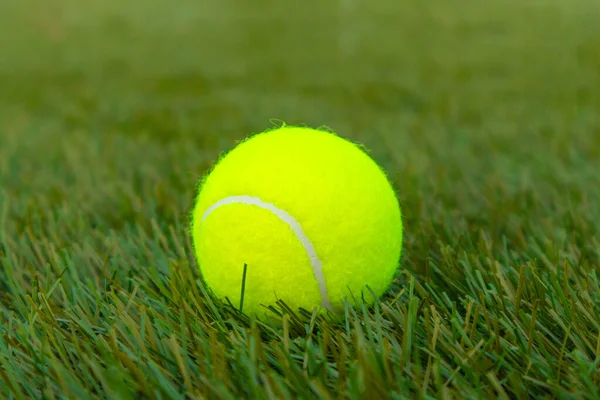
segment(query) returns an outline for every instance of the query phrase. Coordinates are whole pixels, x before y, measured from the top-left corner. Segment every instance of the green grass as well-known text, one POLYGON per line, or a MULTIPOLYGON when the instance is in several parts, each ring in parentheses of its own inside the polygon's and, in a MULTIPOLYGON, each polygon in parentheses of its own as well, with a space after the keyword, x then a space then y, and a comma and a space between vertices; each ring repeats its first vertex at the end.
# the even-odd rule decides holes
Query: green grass
POLYGON ((0 399, 75 399, 404 398, 530 398, 593 399, 600 398, 600 10, 596 0, 506 0, 357 1, 354 10, 334 1, 225 1, 7 0, 0 2, 0 399), (388 170, 402 202, 406 228, 402 267, 388 295, 372 308, 348 307, 340 318, 321 318, 301 312, 286 313, 278 327, 252 321, 212 298, 200 280, 187 237, 187 214, 193 205, 195 184, 224 151, 249 134, 271 127, 271 119, 331 128, 370 147, 374 158, 388 170))

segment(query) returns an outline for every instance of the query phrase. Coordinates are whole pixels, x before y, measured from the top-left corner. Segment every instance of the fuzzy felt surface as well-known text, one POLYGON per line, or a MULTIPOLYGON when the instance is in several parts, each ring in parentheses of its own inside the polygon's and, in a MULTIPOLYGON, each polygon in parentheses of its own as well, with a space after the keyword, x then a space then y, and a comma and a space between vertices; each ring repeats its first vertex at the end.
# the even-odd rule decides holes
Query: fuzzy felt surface
POLYGON ((249 138, 223 157, 202 183, 192 217, 192 234, 197 259, 204 280, 219 298, 228 298, 234 305, 239 306, 244 265, 248 264, 243 312, 260 314, 262 305, 271 305, 278 299, 282 299, 293 308, 314 309, 322 304, 323 297, 319 290, 319 281, 305 247, 288 224, 272 212, 250 204, 228 204, 217 208, 205 217, 206 211, 223 199, 236 196, 253 196, 286 212, 297 221, 312 244, 320 261, 328 297, 333 307, 340 306, 344 298, 374 300, 367 286, 378 296, 382 295, 390 284, 398 267, 402 245, 402 224, 400 207, 395 193, 384 172, 359 146, 332 133, 303 127, 284 126, 249 138))

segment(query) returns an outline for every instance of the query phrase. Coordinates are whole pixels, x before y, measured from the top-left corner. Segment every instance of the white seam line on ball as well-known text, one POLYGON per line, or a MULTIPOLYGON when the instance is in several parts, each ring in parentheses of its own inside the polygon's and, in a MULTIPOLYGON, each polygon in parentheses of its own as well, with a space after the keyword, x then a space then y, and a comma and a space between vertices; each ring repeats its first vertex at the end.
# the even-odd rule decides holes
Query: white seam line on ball
POLYGON ((271 212, 288 225, 303 246, 308 256, 316 279, 319 285, 319 288, 322 299, 322 306, 327 309, 332 309, 328 295, 327 288, 323 271, 322 262, 319 258, 314 246, 304 231, 301 225, 292 215, 270 203, 265 202, 257 197, 244 195, 242 196, 233 196, 222 199, 218 201, 207 209, 203 215, 202 222, 206 220, 209 215, 217 209, 224 206, 235 204, 243 204, 256 206, 271 212))

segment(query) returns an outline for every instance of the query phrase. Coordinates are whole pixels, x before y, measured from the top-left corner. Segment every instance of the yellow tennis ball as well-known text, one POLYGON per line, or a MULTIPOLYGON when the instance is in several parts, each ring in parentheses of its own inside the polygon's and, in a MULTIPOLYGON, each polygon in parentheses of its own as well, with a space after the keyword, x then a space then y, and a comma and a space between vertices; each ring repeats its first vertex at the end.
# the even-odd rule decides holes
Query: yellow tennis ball
POLYGON ((244 282, 243 313, 259 315, 280 299, 293 309, 339 309, 345 299, 374 302, 371 291, 380 297, 390 285, 397 270, 402 246, 402 223, 399 202, 387 177, 377 164, 357 145, 332 133, 303 127, 285 126, 253 136, 243 142, 221 159, 201 183, 196 203, 192 213, 192 234, 196 257, 204 280, 216 296, 239 306, 244 282))

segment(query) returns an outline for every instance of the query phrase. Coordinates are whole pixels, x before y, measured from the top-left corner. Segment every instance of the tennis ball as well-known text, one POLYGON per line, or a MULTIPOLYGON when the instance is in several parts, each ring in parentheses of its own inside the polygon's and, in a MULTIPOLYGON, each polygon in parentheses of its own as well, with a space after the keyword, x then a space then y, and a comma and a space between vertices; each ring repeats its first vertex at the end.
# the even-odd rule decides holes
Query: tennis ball
POLYGON ((330 132, 295 126, 284 126, 255 135, 244 141, 223 157, 199 185, 199 192, 192 214, 191 230, 195 254, 205 283, 217 297, 228 300, 237 307, 243 304, 243 312, 247 314, 264 315, 267 306, 273 305, 280 299, 295 311, 300 307, 309 310, 340 309, 345 299, 373 303, 372 293, 380 297, 390 285, 397 269, 402 247, 402 223, 400 206, 394 191, 384 172, 359 146, 330 132))

